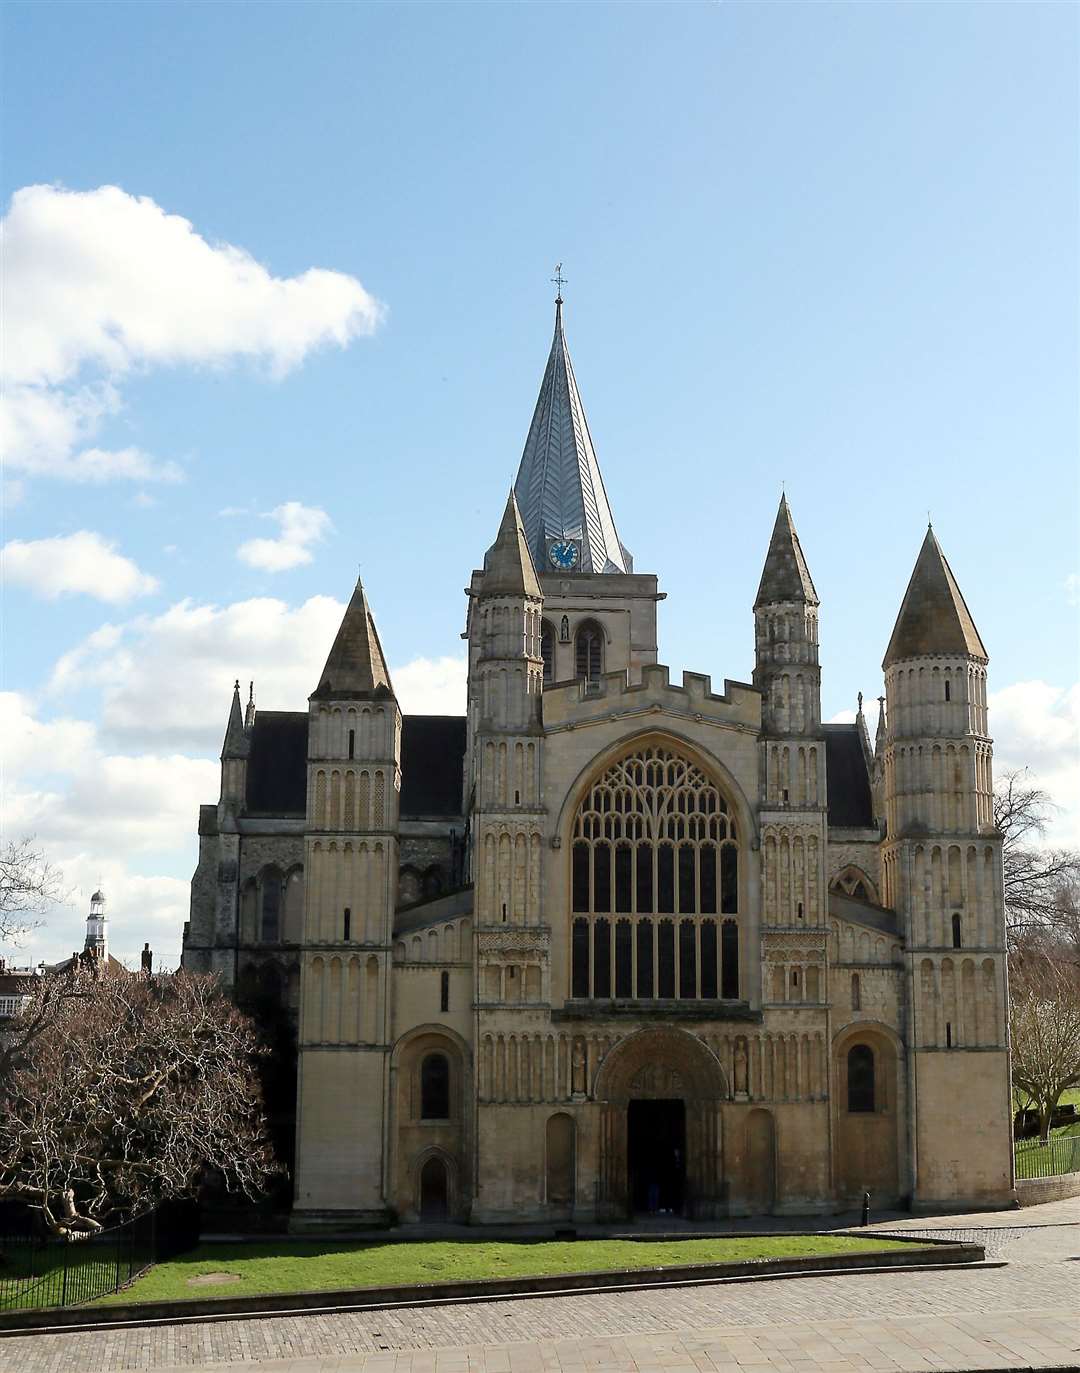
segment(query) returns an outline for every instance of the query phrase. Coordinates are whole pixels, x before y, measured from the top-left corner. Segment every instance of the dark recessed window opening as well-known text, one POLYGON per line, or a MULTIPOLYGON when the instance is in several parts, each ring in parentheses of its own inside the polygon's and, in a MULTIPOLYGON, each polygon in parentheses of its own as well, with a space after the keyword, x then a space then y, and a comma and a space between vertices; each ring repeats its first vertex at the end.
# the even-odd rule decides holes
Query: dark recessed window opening
POLYGON ((343 915, 343 941, 348 942, 351 938, 351 910, 345 907, 343 915))
POLYGON ((944 683, 944 699, 949 702, 951 698, 951 685, 948 679, 944 683))
POLYGON ((946 1047, 951 1048, 953 1043, 952 1028, 951 1022, 946 1022, 946 1047))
POLYGON ((442 971, 440 975, 440 1008, 441 1012, 445 1013, 449 1011, 449 971, 442 971))
POLYGON ((355 753, 355 730, 351 728, 348 732, 348 759, 353 760, 355 753))
POLYGON ((871 1113, 875 1111, 875 1079, 873 1050, 866 1044, 856 1044, 849 1050, 847 1058, 847 1086, 848 1108, 849 1113, 871 1113))
POLYGON ((448 1119, 450 1115, 450 1084, 449 1063, 447 1057, 441 1053, 430 1053, 423 1059, 421 1067, 421 1118, 436 1120, 448 1119))
POLYGON ((543 683, 546 687, 555 681, 555 668, 554 664, 555 652, 555 638, 552 626, 546 621, 542 624, 541 639, 541 655, 543 663, 543 683))
POLYGON ((952 946, 957 949, 962 948, 962 929, 961 918, 958 913, 953 913, 951 922, 952 930, 952 946))

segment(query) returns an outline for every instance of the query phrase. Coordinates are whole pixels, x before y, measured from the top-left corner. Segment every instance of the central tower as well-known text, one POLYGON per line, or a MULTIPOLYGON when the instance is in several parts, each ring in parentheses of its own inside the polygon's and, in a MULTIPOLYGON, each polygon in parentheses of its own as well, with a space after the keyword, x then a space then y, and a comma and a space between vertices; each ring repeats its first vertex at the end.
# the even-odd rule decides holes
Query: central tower
POLYGON ((640 680, 642 666, 657 661, 656 604, 660 597, 655 576, 633 573, 633 559, 619 537, 579 391, 564 332, 562 295, 556 298, 555 328, 548 360, 513 489, 528 552, 542 592, 545 611, 541 639, 544 684, 580 679, 595 692, 606 672, 629 672, 631 682, 640 680))

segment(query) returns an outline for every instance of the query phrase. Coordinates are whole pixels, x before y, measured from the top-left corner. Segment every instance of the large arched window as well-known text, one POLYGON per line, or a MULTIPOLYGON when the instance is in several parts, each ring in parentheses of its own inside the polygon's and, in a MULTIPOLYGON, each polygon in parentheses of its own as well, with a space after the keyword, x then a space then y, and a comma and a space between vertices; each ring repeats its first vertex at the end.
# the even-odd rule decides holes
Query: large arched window
POLYGON ((421 1120, 444 1120, 450 1117, 450 1075, 449 1062, 445 1054, 436 1052, 427 1054, 422 1061, 420 1073, 421 1099, 421 1120))
POLYGON ((543 686, 549 686, 555 682, 555 632, 553 627, 548 621, 543 620, 541 630, 541 655, 543 662, 543 686))
POLYGON ((590 683, 597 682, 603 672, 603 650, 604 638, 602 629, 595 621, 587 620, 578 627, 575 638, 575 657, 576 677, 590 683))
POLYGON ((847 1057, 847 1089, 848 1109, 849 1113, 871 1113, 875 1111, 875 1079, 873 1050, 867 1044, 855 1044, 849 1051, 847 1057))
POLYGON ((832 889, 841 893, 872 904, 878 904, 878 896, 874 884, 864 871, 855 865, 849 865, 833 878, 831 885, 832 889))
POLYGON ((571 995, 576 998, 655 999, 739 999, 739 846, 736 822, 722 793, 697 765, 672 750, 654 745, 613 764, 590 788, 575 815, 571 859, 571 995))

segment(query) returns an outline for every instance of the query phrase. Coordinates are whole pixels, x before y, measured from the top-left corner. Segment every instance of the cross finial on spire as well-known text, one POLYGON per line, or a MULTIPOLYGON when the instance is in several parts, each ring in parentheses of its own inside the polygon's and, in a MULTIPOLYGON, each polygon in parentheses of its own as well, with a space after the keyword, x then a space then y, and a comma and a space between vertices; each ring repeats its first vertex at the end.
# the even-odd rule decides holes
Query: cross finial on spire
POLYGON ((563 303, 562 292, 562 288, 566 281, 562 274, 562 263, 560 262, 555 265, 555 275, 549 280, 557 286, 557 292, 556 303, 560 305, 563 303))
POLYGON ((857 695, 858 703, 858 713, 861 714, 863 713, 863 694, 860 690, 857 695))

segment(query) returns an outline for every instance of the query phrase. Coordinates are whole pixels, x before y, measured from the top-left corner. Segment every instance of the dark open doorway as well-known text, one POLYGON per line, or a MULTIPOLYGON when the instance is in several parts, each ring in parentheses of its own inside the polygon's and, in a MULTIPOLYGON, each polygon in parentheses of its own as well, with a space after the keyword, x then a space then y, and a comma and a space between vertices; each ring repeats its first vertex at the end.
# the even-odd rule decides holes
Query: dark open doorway
POLYGON ((448 1219, 448 1178, 446 1164, 438 1157, 430 1157, 423 1166, 420 1178, 420 1215, 422 1221, 441 1221, 448 1219))
POLYGON ((628 1165, 631 1211, 638 1213, 681 1214, 685 1203, 686 1137, 685 1103, 681 1100, 640 1100, 630 1102, 628 1109, 628 1165))

